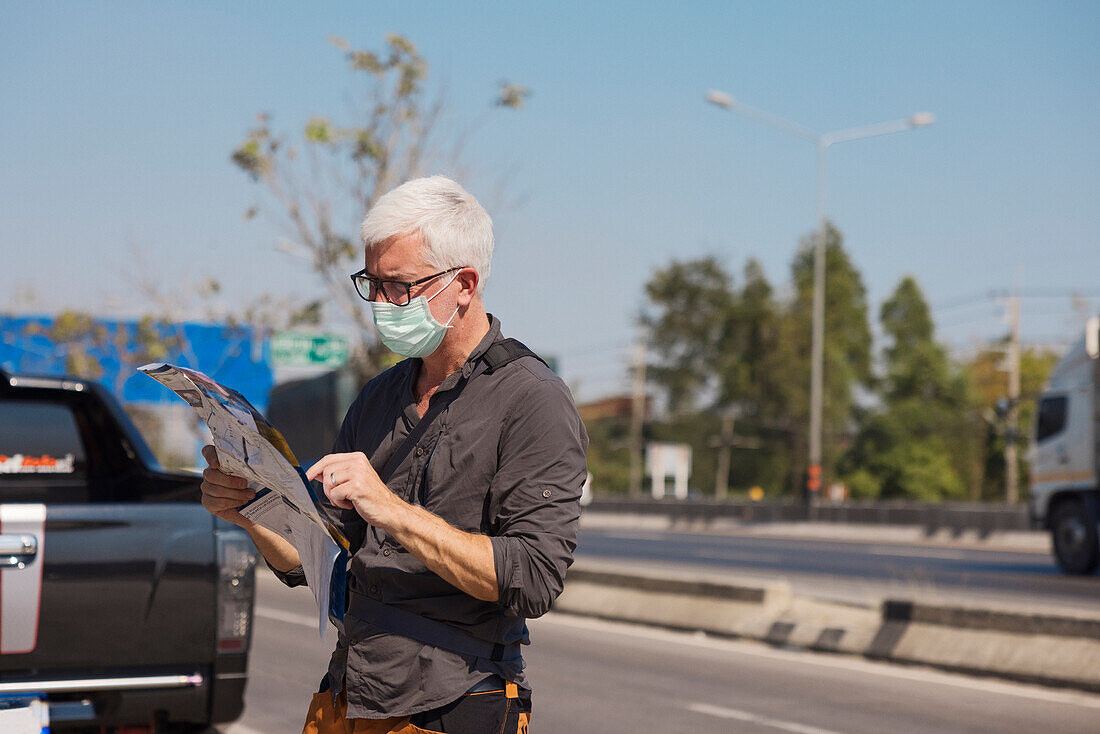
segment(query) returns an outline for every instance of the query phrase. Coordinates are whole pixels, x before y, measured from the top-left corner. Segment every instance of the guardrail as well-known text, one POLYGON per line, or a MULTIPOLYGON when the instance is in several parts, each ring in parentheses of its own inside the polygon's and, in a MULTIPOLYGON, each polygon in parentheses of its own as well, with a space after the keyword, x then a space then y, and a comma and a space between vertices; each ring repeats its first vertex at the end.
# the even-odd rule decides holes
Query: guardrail
POLYGON ((819 503, 806 506, 791 502, 733 500, 724 502, 709 500, 645 500, 602 496, 596 498, 584 510, 588 513, 664 516, 674 523, 680 522, 708 524, 720 520, 747 523, 792 522, 806 521, 837 523, 923 526, 929 534, 944 530, 954 531, 975 530, 983 537, 993 532, 1029 530, 1031 526, 1026 506, 1018 505, 975 503, 951 503, 933 504, 899 501, 855 501, 835 503, 819 503))

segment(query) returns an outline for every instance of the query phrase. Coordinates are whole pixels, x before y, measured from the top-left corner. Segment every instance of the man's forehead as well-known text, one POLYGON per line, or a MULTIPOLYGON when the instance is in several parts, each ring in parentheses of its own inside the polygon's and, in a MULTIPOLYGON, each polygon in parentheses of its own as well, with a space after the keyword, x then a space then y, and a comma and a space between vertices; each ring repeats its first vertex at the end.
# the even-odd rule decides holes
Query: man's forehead
POLYGON ((426 267, 421 257, 421 248, 419 236, 415 235, 399 235, 380 242, 365 250, 365 268, 374 275, 399 279, 417 276, 426 267))

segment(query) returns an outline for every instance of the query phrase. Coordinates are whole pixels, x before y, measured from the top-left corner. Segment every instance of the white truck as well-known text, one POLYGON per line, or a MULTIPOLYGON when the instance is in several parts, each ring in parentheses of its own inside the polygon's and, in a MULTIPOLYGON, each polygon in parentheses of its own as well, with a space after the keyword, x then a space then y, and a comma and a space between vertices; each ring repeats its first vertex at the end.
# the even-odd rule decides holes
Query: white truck
POLYGON ((1033 526, 1050 530, 1054 556, 1064 573, 1092 575, 1100 565, 1100 448, 1100 317, 1089 319, 1085 334, 1067 353, 1055 367, 1047 385, 1039 398, 1030 457, 1030 512, 1033 526))

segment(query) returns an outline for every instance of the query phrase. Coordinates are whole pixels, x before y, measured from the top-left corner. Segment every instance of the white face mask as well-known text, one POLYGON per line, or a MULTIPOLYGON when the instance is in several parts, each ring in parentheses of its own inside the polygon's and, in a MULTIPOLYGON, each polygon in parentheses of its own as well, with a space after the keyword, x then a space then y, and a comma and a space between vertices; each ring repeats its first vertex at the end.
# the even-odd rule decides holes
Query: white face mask
POLYGON ((386 302, 370 301, 375 324, 385 345, 394 352, 405 357, 420 358, 430 355, 437 349, 458 310, 457 306, 446 324, 440 324, 431 313, 429 301, 448 287, 457 277, 457 272, 446 284, 429 299, 422 295, 411 299, 407 305, 399 306, 386 302))

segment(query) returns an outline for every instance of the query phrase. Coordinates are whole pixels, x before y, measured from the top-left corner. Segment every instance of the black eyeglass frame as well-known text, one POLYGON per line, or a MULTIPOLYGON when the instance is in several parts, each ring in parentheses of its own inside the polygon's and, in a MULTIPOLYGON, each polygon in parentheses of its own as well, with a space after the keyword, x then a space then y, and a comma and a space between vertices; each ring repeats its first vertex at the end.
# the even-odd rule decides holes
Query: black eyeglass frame
POLYGON ((469 266, 458 266, 410 282, 380 279, 367 273, 366 268, 350 275, 357 294, 364 300, 372 303, 374 299, 369 297, 371 287, 373 286, 377 292, 381 293, 386 302, 399 307, 407 306, 411 301, 411 287, 423 284, 448 273, 464 269, 469 266), (387 282, 405 287, 405 303, 396 303, 387 296, 384 286, 387 282), (367 283, 366 296, 360 286, 361 281, 367 283))

